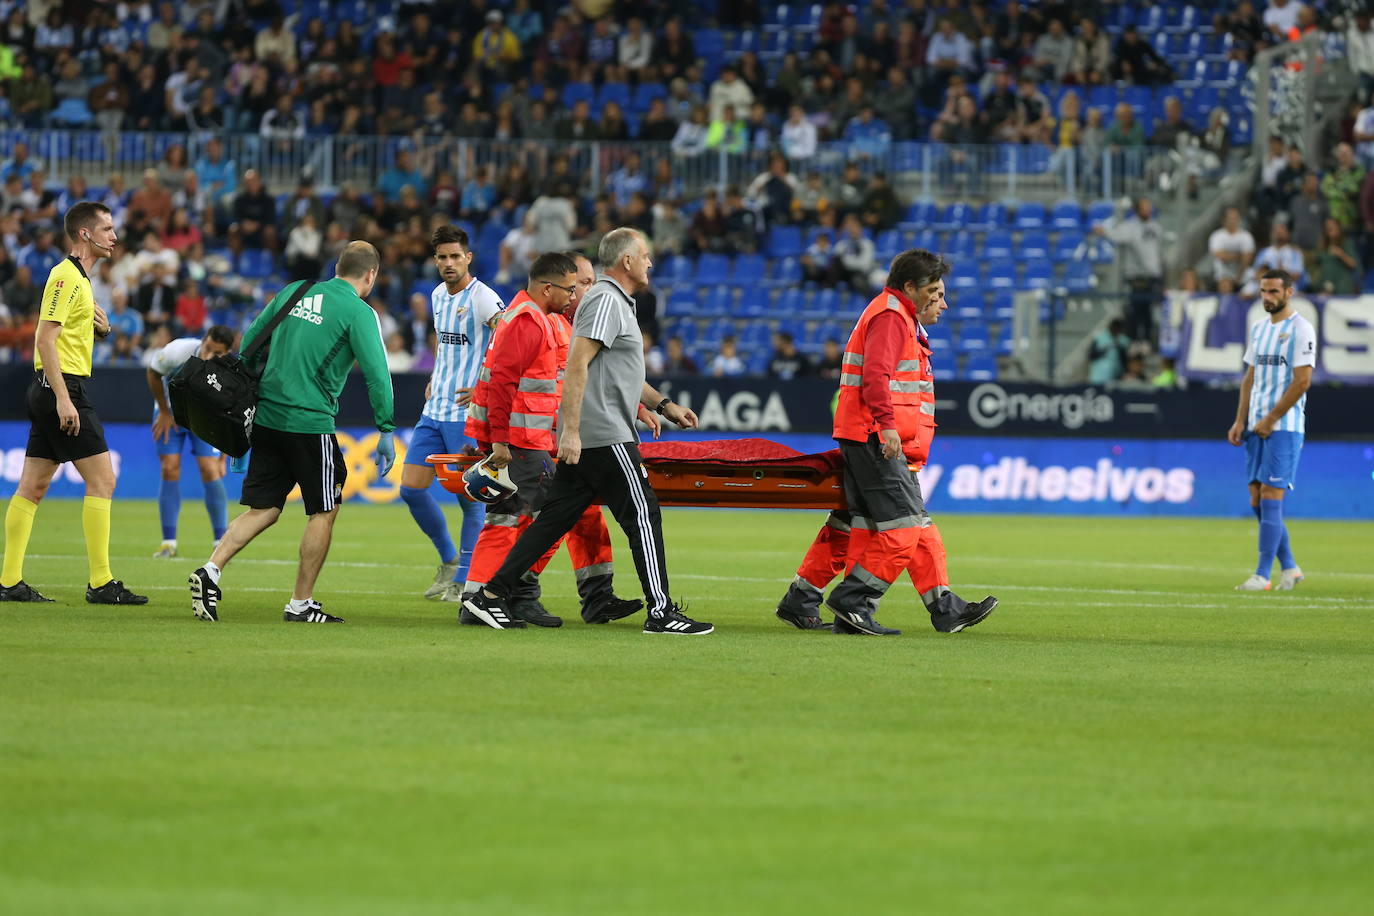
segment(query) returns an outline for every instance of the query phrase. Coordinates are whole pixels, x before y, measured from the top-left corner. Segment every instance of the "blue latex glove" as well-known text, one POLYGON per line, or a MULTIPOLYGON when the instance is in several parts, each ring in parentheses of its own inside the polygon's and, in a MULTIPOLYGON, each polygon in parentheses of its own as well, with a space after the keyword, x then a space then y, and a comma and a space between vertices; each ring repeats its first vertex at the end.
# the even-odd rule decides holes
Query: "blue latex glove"
POLYGON ((251 450, 240 457, 231 457, 228 468, 231 473, 242 474, 247 472, 249 465, 251 450))
POLYGON ((379 433, 376 449, 376 463, 379 479, 385 478, 393 467, 395 460, 394 434, 390 432, 379 433))

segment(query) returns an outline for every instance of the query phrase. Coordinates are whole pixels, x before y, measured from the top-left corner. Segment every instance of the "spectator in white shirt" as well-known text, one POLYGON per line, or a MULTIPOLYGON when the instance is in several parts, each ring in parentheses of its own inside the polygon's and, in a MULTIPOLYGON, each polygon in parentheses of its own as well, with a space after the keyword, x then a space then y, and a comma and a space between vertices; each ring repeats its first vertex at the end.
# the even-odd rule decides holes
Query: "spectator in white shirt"
POLYGON ((1280 42, 1287 41, 1289 32, 1296 26, 1300 12, 1304 9, 1304 5, 1296 0, 1271 0, 1262 17, 1264 25, 1270 29, 1280 42))
POLYGON ((926 64, 938 71, 952 72, 972 70, 973 65, 973 46, 969 39, 955 28, 953 21, 949 19, 941 19, 937 32, 930 37, 927 47, 926 64))
POLYGON ((645 29, 642 18, 634 17, 629 20, 626 32, 619 38, 618 51, 619 61, 622 66, 634 71, 640 70, 652 62, 653 38, 645 29))
POLYGON ((1367 170, 1374 167, 1374 98, 1371 98, 1370 103, 1358 113, 1353 126, 1353 138, 1355 142, 1355 148, 1360 164, 1367 170))
POLYGON ((747 83, 740 79, 733 67, 727 66, 722 71, 719 77, 711 86, 709 92, 709 109, 710 120, 721 120, 726 106, 732 106, 736 112, 744 112, 749 110, 754 100, 753 92, 747 83))
POLYGON ((1302 251, 1291 243, 1291 236, 1286 221, 1276 220, 1271 227, 1271 244, 1259 251, 1245 276, 1245 284, 1241 293, 1246 296, 1258 296, 1258 276, 1264 271, 1271 269, 1280 269, 1289 273, 1294 279, 1294 288, 1303 289, 1307 284, 1304 259, 1302 251))
POLYGON ((781 140, 783 152, 794 165, 807 161, 817 153, 818 133, 815 125, 806 118, 802 105, 794 104, 789 108, 789 117, 781 129, 781 140))
MULTIPOLYGON (((845 218, 842 228, 844 233, 834 247, 835 262, 840 267, 840 279, 848 281, 852 289, 866 291, 873 283, 873 276, 877 271, 875 243, 864 235, 862 223, 856 214, 851 214, 845 218)), ((880 286, 883 280, 879 278, 877 282, 880 286)))
POLYGON ((699 106, 693 110, 689 118, 680 124, 671 142, 671 149, 675 155, 683 157, 695 157, 705 151, 709 129, 706 119, 706 109, 699 106))
POLYGON ((746 368, 744 361, 738 356, 736 340, 733 336, 725 336, 722 341, 720 351, 712 360, 708 369, 711 375, 717 377, 734 377, 744 375, 746 368))
POLYGON ((1074 50, 1074 41, 1067 33, 1062 22, 1057 19, 1051 19, 1048 24, 1048 30, 1037 38, 1032 49, 1033 64, 1039 69, 1041 78, 1047 81, 1060 82, 1069 71, 1073 62, 1074 50))
POLYGON ((1368 12, 1361 9, 1354 17, 1346 32, 1346 56, 1348 64, 1359 80, 1361 95, 1367 95, 1374 90, 1374 25, 1368 12))
POLYGON ((1256 247, 1252 234, 1241 226, 1241 215, 1238 208, 1230 207, 1225 210, 1223 226, 1210 235, 1208 247, 1213 260, 1213 279, 1220 287, 1226 280, 1233 286, 1238 286, 1255 254, 1256 247))

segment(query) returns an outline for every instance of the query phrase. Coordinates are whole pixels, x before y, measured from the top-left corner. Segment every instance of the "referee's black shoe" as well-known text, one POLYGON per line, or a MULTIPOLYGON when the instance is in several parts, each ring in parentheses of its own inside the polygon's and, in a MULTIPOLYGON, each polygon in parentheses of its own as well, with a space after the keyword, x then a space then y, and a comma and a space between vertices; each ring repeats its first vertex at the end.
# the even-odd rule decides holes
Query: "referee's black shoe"
POLYGON ((125 587, 122 581, 113 579, 98 588, 88 585, 86 593, 86 602, 93 604, 124 605, 143 605, 148 603, 147 596, 138 595, 133 593, 125 587))
POLYGON ((663 613, 656 617, 651 614, 646 620, 642 631, 647 634, 704 635, 711 633, 715 629, 711 623, 693 620, 681 612, 685 606, 670 605, 663 613))
POLYGON ((0 601, 43 603, 52 603, 54 599, 47 598, 22 580, 11 586, 0 586, 0 601))
POLYGON ((604 624, 630 616, 642 610, 644 605, 641 599, 627 599, 613 595, 604 601, 598 602, 593 609, 583 608, 583 620, 589 624, 604 624))
POLYGON ((345 623, 343 619, 324 612, 320 603, 311 599, 304 611, 295 611, 289 602, 285 607, 283 613, 283 621, 288 622, 317 623, 345 623))
POLYGON ((838 634, 861 635, 892 636, 901 634, 901 630, 884 626, 873 617, 872 612, 866 609, 860 610, 841 611, 831 607, 835 615, 834 624, 834 632, 838 634))
POLYGON ((499 630, 521 628, 526 628, 526 622, 514 616, 500 598, 487 596, 484 589, 480 588, 463 596, 462 608, 478 619, 479 622, 489 627, 499 630))
POLYGON ((217 605, 222 596, 222 592, 204 567, 199 567, 188 578, 194 615, 196 618, 213 622, 218 620, 217 605))
POLYGON ((511 602, 510 609, 512 616, 538 627, 551 628, 558 628, 562 626, 563 619, 548 612, 538 599, 522 599, 511 602))
MULTIPOLYGON (((944 633, 957 633, 982 621, 997 607, 998 599, 994 596, 989 596, 978 603, 965 603, 956 597, 954 602, 941 601, 931 613, 932 626, 938 631, 944 633), (957 603, 964 603, 962 608, 957 608, 957 603)), ((941 594, 941 599, 952 597, 952 593, 941 594)))

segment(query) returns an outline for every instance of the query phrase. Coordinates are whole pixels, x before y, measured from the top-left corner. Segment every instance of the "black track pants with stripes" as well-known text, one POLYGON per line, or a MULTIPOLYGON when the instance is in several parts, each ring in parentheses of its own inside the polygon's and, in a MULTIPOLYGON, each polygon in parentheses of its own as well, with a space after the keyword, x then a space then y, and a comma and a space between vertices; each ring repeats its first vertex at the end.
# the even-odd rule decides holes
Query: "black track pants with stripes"
POLYGON ((578 464, 559 463, 537 518, 520 537, 487 588, 505 599, 518 590, 520 577, 530 569, 558 539, 571 530, 588 506, 599 502, 607 507, 626 534, 651 616, 660 616, 670 604, 659 503, 643 469, 637 443, 630 442, 609 446, 583 449, 578 464))

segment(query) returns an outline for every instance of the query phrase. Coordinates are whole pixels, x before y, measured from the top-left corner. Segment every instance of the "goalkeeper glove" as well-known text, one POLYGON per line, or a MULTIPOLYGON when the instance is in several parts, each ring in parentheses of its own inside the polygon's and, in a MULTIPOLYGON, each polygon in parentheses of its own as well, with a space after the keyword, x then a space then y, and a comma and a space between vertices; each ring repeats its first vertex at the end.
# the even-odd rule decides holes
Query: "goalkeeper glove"
POLYGON ((385 478, 393 467, 395 460, 394 434, 390 432, 379 433, 376 449, 376 465, 379 479, 385 478))

